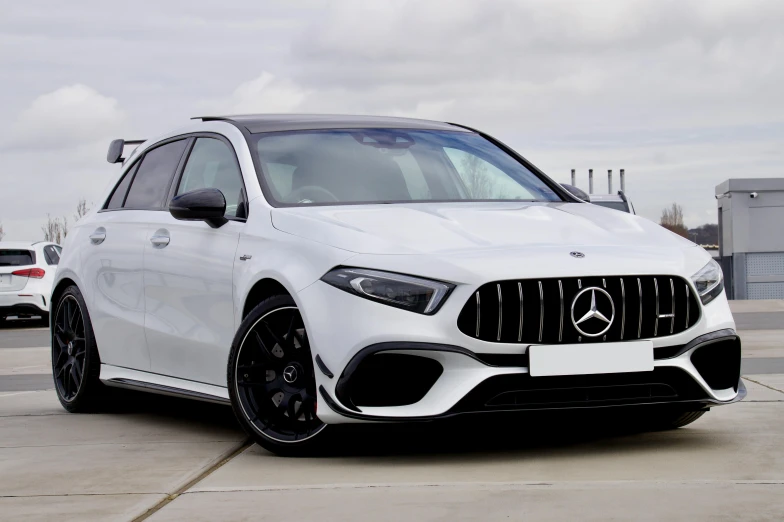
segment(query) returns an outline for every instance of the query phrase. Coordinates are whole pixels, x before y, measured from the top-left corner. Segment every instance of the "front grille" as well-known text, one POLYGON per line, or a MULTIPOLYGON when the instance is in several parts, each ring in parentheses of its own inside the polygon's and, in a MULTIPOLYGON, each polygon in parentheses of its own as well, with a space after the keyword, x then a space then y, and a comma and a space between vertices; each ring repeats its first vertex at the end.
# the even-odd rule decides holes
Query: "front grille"
MULTIPOLYGON (((700 316, 700 307, 689 284, 682 278, 675 276, 612 276, 599 277, 500 281, 485 284, 467 301, 458 318, 458 327, 462 333, 489 342, 532 344, 552 344, 626 341, 668 336, 680 333, 696 324, 700 316), (604 311, 607 320, 612 319, 609 328, 599 336, 593 336, 582 334, 572 322, 572 303, 579 292, 591 288, 598 288, 607 293, 614 303, 615 313, 611 319, 606 307, 604 311)), ((590 318, 581 328, 590 335, 603 329, 599 319, 590 318)), ((589 297, 581 297, 582 308, 574 312, 578 321, 588 309, 584 302, 589 297)), ((606 299, 603 293, 597 292, 601 299, 606 299)))

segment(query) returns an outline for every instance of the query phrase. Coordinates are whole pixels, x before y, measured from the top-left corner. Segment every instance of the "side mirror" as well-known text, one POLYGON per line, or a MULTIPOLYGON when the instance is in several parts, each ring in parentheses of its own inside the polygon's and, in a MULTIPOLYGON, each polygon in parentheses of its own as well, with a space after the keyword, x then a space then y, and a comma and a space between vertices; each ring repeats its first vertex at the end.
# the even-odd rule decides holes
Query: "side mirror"
POLYGON ((195 190, 179 195, 172 199, 169 208, 171 215, 178 220, 197 221, 204 221, 213 228, 219 228, 228 221, 224 216, 226 209, 226 203, 225 198, 221 191, 215 188, 204 188, 195 190))
POLYGON ((561 184, 561 186, 574 196, 581 200, 586 202, 590 202, 590 196, 583 191, 576 187, 572 185, 566 184, 561 184))

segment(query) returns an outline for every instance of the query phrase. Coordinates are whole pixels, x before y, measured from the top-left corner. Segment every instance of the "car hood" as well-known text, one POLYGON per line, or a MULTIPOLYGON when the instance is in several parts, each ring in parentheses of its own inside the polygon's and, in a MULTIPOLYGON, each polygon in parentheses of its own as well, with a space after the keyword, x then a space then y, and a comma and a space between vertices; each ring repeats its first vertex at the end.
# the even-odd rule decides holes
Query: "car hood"
POLYGON ((415 254, 460 255, 525 249, 598 247, 655 249, 659 250, 684 250, 695 245, 646 219, 629 214, 583 203, 417 203, 413 204, 394 204, 276 208, 272 212, 272 224, 278 230, 356 253, 371 254, 415 254))

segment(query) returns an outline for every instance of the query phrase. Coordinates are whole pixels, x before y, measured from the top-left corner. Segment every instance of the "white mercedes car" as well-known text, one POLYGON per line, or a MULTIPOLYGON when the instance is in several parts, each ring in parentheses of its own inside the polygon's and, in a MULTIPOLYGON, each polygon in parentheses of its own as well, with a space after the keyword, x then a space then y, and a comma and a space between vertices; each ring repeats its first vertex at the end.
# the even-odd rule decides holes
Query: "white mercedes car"
POLYGON ((99 205, 69 233, 56 277, 51 324, 53 369, 58 397, 67 411, 80 412, 106 406, 106 385, 231 404, 242 426, 265 448, 283 454, 298 454, 324 445, 330 424, 429 420, 486 412, 597 408, 641 412, 658 428, 678 427, 694 421, 710 408, 742 400, 740 341, 723 289, 721 269, 703 249, 647 220, 582 202, 514 151, 481 131, 454 124, 401 118, 288 115, 199 117, 185 127, 143 142, 123 160, 124 140, 113 141, 107 158, 123 168, 99 205))
POLYGON ((56 268, 60 258, 61 247, 55 243, 40 241, 38 242, 0 242, 0 322, 9 317, 26 318, 38 316, 48 318, 50 303, 56 268))

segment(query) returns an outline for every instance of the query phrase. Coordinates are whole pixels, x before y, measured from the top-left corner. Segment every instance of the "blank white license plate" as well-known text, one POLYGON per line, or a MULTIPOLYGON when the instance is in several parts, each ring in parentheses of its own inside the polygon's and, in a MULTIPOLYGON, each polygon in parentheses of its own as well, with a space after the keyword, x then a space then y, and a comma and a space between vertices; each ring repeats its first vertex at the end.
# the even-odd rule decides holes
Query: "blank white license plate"
POLYGON ((11 274, 0 274, 0 286, 3 285, 10 285, 12 276, 11 274))
POLYGON ((653 361, 653 343, 649 341, 634 341, 618 343, 599 343, 559 345, 544 345, 530 346, 528 350, 529 356, 529 371, 531 376, 549 376, 618 373, 652 371, 654 366, 653 361))

